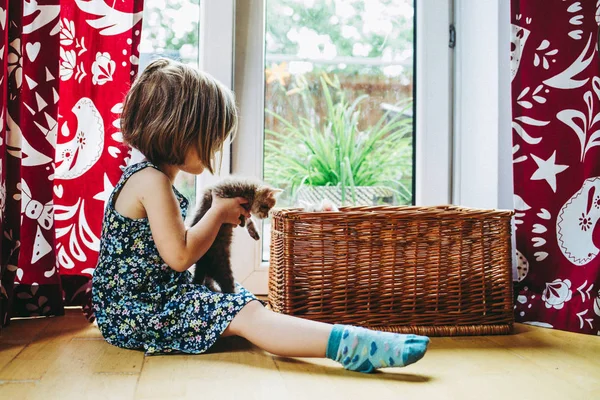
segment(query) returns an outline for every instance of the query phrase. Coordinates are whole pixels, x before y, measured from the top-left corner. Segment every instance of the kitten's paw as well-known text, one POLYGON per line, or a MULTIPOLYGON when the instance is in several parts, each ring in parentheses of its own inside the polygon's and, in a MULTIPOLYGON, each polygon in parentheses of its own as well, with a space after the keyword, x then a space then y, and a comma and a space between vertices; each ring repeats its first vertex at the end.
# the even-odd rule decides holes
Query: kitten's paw
POLYGON ((261 239, 260 238, 259 234, 255 231, 249 231, 249 235, 255 240, 257 241, 261 239))

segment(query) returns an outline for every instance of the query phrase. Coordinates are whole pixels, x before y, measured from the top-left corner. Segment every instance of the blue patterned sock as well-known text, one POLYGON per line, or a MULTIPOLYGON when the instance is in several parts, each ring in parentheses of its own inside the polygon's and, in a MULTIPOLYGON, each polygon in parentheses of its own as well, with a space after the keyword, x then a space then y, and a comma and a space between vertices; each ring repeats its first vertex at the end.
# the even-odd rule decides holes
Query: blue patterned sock
POLYGON ((424 356, 430 339, 424 336, 398 334, 371 330, 359 327, 344 325, 334 325, 330 336, 326 353, 326 357, 339 362, 347 369, 362 372, 369 373, 379 368, 390 367, 402 367, 416 362, 424 356))

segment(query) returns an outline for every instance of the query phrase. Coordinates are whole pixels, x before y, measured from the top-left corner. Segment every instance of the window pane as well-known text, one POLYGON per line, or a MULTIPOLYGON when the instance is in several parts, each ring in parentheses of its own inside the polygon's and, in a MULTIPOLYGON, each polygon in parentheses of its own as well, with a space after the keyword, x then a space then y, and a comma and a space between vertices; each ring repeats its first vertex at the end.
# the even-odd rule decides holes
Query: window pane
MULTIPOLYGON (((279 201, 280 206, 298 206, 301 202, 318 203, 325 198, 339 205, 412 204, 414 196, 413 120, 414 6, 413 0, 266 0, 265 65, 265 117, 264 180, 285 190, 279 201)), ((264 244, 263 259, 268 259, 268 243, 264 244)), ((267 222, 263 238, 269 238, 267 222)))
MULTIPOLYGON (((200 0, 145 0, 144 9, 142 35, 140 46, 140 72, 152 61, 160 57, 167 57, 198 68, 199 62, 199 32, 200 0)), ((190 202, 191 206, 195 205, 196 197, 196 181, 193 175, 181 172, 176 179, 175 186, 190 202)))

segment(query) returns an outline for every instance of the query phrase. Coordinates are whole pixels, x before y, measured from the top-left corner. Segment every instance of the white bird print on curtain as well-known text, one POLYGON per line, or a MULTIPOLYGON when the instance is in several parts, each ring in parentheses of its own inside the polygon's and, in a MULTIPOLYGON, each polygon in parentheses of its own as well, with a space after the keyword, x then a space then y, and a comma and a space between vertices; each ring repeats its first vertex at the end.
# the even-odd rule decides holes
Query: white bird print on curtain
MULTIPOLYGON (((75 105, 72 110, 77 119, 77 130, 73 139, 66 143, 58 144, 56 150, 56 177, 60 179, 73 179, 82 175, 90 169, 99 160, 104 148, 104 124, 101 116, 91 99, 87 98, 81 98, 75 105)), ((66 121, 62 129, 65 133, 69 133, 66 121)))

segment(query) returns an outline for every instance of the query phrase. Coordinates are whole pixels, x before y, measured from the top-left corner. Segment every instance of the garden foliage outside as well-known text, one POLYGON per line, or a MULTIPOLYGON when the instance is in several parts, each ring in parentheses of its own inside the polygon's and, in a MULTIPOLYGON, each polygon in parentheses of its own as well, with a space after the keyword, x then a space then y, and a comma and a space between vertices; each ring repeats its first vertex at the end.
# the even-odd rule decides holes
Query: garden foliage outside
POLYGON ((264 111, 278 122, 275 129, 265 129, 265 175, 272 184, 286 190, 289 202, 294 202, 300 189, 304 186, 334 186, 340 188, 342 204, 357 204, 356 188, 369 187, 386 187, 394 193, 397 202, 404 204, 412 202, 412 118, 410 114, 413 102, 407 101, 392 110, 383 111, 376 122, 362 128, 359 123, 363 117, 360 106, 370 96, 362 94, 349 103, 337 77, 330 79, 324 72, 319 80, 320 92, 313 95, 305 79, 299 76, 296 80, 296 87, 290 90, 293 96, 301 96, 303 108, 294 113, 294 119, 287 119, 268 109, 264 111), (316 101, 324 103, 324 115, 314 113, 316 101))

